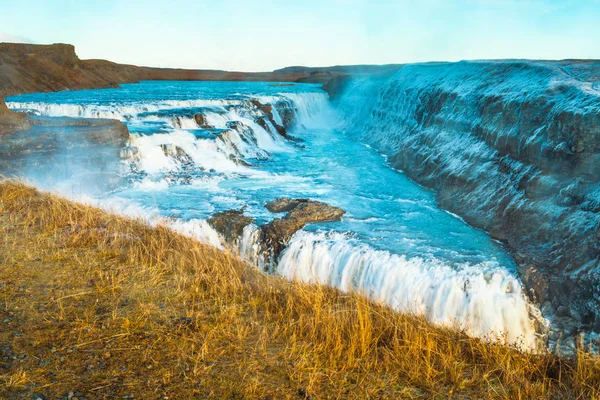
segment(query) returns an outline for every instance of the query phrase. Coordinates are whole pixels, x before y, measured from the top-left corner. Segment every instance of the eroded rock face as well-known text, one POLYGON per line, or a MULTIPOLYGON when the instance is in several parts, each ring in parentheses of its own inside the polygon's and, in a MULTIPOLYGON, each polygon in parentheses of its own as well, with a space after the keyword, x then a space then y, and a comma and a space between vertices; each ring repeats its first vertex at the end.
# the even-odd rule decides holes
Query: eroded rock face
POLYGON ((253 223, 253 219, 244 215, 244 210, 229 210, 216 213, 207 221, 211 226, 224 237, 227 242, 233 244, 237 242, 242 235, 244 228, 249 224, 253 223))
MULTIPOLYGON (((128 128, 118 120, 61 118, 48 118, 32 117, 27 119, 29 126, 2 136, 0 140, 0 174, 11 176, 24 174, 43 188, 62 182, 71 181, 92 193, 96 191, 102 192, 121 183, 115 176, 120 176, 119 169, 121 154, 129 139, 128 128)), ((18 113, 11 113, 15 115, 22 115, 18 113)))
POLYGON ((0 136, 6 136, 14 132, 29 128, 31 124, 26 115, 22 113, 15 113, 10 111, 6 104, 4 100, 4 93, 0 88, 0 136))
MULTIPOLYGON (((251 100, 252 104, 262 111, 272 126, 276 129, 277 133, 287 139, 292 139, 288 133, 286 127, 279 124, 275 121, 273 114, 273 106, 270 104, 263 104, 257 100, 251 100)), ((262 117, 257 119, 257 123, 266 130, 270 130, 263 118, 262 117)), ((288 127, 291 127, 291 122, 288 127)))
POLYGON ((64 44, 40 45, 8 43, 0 43, 0 53, 4 68, 0 69, 0 89, 6 96, 21 93, 55 91, 69 89, 87 89, 119 86, 118 83, 130 83, 139 81, 138 75, 140 68, 132 66, 120 65, 101 60, 93 60, 83 61, 78 58, 72 45, 64 44))
MULTIPOLYGON (((280 198, 266 204, 268 210, 275 213, 286 212, 287 214, 281 218, 275 218, 271 222, 261 225, 258 232, 258 240, 265 259, 276 260, 291 238, 295 233, 309 223, 339 221, 346 212, 340 208, 335 207, 322 202, 305 199, 280 198)), ((226 241, 232 245, 236 245, 244 232, 244 228, 254 222, 252 218, 245 216, 243 210, 229 210, 214 214, 208 221, 211 226, 224 237, 226 241)))
POLYGON ((346 212, 340 208, 335 207, 322 202, 305 199, 297 199, 281 198, 271 202, 266 205, 267 209, 273 212, 288 212, 283 218, 277 218, 267 224, 260 226, 261 241, 266 248, 271 249, 274 259, 277 259, 279 255, 291 238, 293 234, 304 227, 307 223, 324 222, 330 222, 339 221, 346 212))
POLYGON ((340 107, 354 117, 356 139, 370 144, 380 152, 388 155, 390 162, 414 180, 435 189, 441 206, 461 216, 471 224, 486 230, 495 238, 504 242, 512 250, 529 293, 540 305, 545 313, 571 334, 573 325, 579 330, 600 332, 600 91, 600 62, 499 62, 471 62, 405 66, 391 78, 346 82, 346 92, 338 99, 340 107))
MULTIPOLYGON (((24 130, 4 137, 0 144, 0 152, 5 155, 27 153, 51 153, 64 150, 87 149, 92 152, 95 147, 101 148, 105 145, 115 149, 119 153, 121 148, 128 144, 129 134, 127 127, 118 120, 57 117, 33 117, 28 119, 29 130, 24 130)), ((17 115, 24 115, 19 113, 10 113, 17 115)))

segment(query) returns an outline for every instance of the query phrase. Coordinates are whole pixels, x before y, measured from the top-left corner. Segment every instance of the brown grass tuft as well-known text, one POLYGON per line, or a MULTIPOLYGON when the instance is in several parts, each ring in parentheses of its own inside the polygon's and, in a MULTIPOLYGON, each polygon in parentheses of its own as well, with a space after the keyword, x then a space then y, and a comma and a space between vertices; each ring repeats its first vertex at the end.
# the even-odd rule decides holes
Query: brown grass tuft
POLYGON ((402 315, 355 295, 347 295, 325 287, 295 283, 263 274, 239 261, 233 256, 174 233, 165 227, 151 228, 142 222, 116 216, 43 193, 15 181, 0 182, 0 398, 31 398, 35 392, 55 399, 74 391, 76 396, 90 398, 112 398, 132 394, 143 399, 226 398, 488 398, 600 398, 600 363, 597 357, 582 353, 570 361, 551 355, 524 354, 505 346, 487 344, 454 331, 433 327, 420 318, 402 315))

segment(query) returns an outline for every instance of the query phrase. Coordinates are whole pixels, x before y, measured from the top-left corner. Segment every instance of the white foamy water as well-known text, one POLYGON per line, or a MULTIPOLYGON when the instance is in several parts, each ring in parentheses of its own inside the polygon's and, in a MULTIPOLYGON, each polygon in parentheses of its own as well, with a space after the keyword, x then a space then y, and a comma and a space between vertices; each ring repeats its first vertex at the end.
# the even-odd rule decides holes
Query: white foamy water
POLYGON ((239 242, 239 254, 243 260, 264 270, 264 260, 260 251, 261 247, 259 243, 259 232, 258 228, 255 224, 251 224, 244 227, 242 235, 239 242))
MULTIPOLYGON (((475 265, 464 264, 458 268, 448 266, 444 261, 436 259, 411 258, 382 251, 358 244, 342 234, 299 231, 282 254, 276 269, 277 273, 291 279, 331 286, 346 292, 357 292, 402 312, 423 315, 432 323, 465 331, 469 335, 510 344, 516 344, 523 349, 532 350, 538 345, 529 304, 522 292, 521 284, 509 271, 492 262, 475 265)), ((242 257, 255 263, 257 258, 256 229, 248 226, 240 246, 242 257)))
POLYGON ((162 172, 166 172, 177 169, 181 166, 181 161, 171 154, 165 154, 162 145, 172 145, 181 150, 198 166, 208 170, 212 169, 223 172, 248 172, 247 168, 234 162, 230 157, 239 154, 232 145, 231 141, 240 141, 238 133, 232 133, 227 134, 234 137, 230 140, 199 140, 189 131, 180 130, 165 134, 157 134, 149 136, 132 135, 131 144, 139 149, 140 158, 137 164, 140 169, 150 174, 156 174, 162 172))
POLYGON ((82 104, 56 103, 41 101, 13 101, 7 102, 7 106, 12 109, 28 110, 43 116, 64 117, 100 118, 117 119, 123 121, 127 121, 142 113, 149 113, 167 110, 206 107, 216 107, 235 106, 240 105, 240 100, 225 100, 198 99, 196 100, 166 100, 151 102, 129 102, 106 104, 98 104, 94 103, 82 104))

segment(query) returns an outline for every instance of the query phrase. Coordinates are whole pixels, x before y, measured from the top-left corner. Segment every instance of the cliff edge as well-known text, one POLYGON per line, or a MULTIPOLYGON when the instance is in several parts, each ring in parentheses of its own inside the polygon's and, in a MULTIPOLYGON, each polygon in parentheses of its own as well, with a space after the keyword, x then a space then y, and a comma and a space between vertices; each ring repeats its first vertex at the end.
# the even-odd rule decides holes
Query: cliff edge
MULTIPOLYGON (((368 143, 389 157, 390 163, 415 181, 435 189, 441 206, 461 216, 470 224, 485 230, 512 250, 530 294, 566 341, 582 331, 587 332, 587 339, 594 339, 600 331, 600 61, 549 61, 499 60, 489 61, 406 65, 391 77, 383 79, 355 79, 345 83, 345 89, 337 101, 356 128, 356 139, 368 143)), ((551 334, 551 341, 560 338, 551 334)))

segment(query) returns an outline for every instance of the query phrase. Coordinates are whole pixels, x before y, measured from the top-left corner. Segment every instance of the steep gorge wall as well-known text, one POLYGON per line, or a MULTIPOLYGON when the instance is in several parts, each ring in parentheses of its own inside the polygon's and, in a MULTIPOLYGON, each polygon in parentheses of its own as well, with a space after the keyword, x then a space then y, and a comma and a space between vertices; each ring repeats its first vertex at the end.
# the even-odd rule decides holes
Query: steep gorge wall
POLYGON ((76 54, 74 46, 67 44, 40 45, 11 43, 0 43, 0 112, 4 110, 2 97, 16 94, 74 89, 85 89, 113 87, 123 83, 131 83, 143 80, 191 80, 293 82, 326 83, 340 76, 367 75, 398 70, 399 65, 376 66, 370 65, 321 67, 317 68, 305 67, 289 67, 269 72, 248 72, 213 70, 203 70, 168 68, 158 68, 119 64, 104 60, 81 60, 76 54))
POLYGON ((341 111, 347 113, 348 123, 359 140, 369 143, 388 156, 391 163, 416 181, 436 190, 441 206, 463 216, 468 222, 489 232, 512 249, 531 294, 542 306, 545 315, 552 318, 556 328, 569 336, 580 330, 600 332, 600 62, 537 62, 497 61, 412 65, 403 67, 392 77, 354 79, 344 83, 345 89, 337 99, 341 111))

